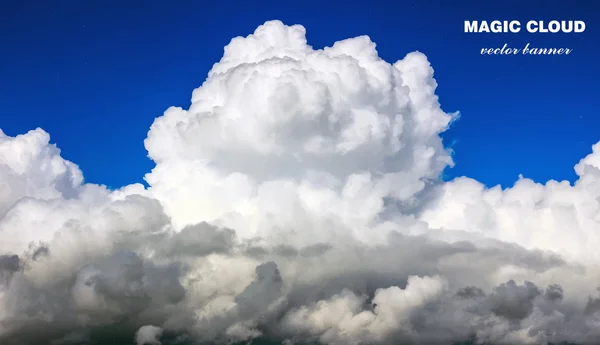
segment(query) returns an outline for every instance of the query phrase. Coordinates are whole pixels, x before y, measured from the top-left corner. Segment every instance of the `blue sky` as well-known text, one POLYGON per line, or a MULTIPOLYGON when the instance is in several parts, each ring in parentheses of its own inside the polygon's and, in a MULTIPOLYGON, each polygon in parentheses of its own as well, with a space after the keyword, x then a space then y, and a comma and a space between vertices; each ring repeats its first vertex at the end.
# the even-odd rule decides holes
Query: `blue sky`
POLYGON ((324 1, 275 1, 243 2, 107 0, 103 1, 4 1, 0 3, 0 29, 3 47, 0 56, 0 128, 12 136, 40 126, 50 133, 65 157, 81 167, 88 182, 100 183, 115 187, 141 181, 144 174, 152 169, 153 163, 147 158, 143 143, 152 120, 173 104, 188 108, 192 90, 201 84, 213 64, 220 59, 225 45, 235 36, 246 36, 266 20, 279 19, 288 24, 303 24, 310 44, 319 49, 338 40, 365 34, 377 43, 380 56, 390 63, 416 49, 428 56, 435 70, 441 104, 445 111, 461 111, 462 117, 444 137, 447 144, 454 142, 456 166, 447 172, 449 177, 467 175, 487 184, 510 186, 520 174, 544 182, 550 179, 574 179, 573 165, 591 151, 590 146, 600 139, 600 119, 597 109, 599 67, 598 34, 598 5, 592 1, 389 1, 340 2, 324 1), (574 19, 587 21, 587 31, 578 35, 510 34, 463 34, 463 20, 478 20, 508 19, 527 20, 574 19), (523 46, 528 42, 539 47, 567 47, 575 50, 568 56, 480 56, 481 47, 523 46))

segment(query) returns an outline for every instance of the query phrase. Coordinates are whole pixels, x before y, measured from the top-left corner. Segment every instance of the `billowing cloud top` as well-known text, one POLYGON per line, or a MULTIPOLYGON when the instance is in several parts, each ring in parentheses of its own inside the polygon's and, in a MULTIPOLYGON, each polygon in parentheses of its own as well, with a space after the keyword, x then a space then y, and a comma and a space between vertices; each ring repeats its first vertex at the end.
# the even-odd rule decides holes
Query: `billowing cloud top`
POLYGON ((336 42, 333 46, 317 51, 307 44, 304 27, 271 21, 257 28, 253 35, 233 39, 200 88, 194 90, 190 109, 170 108, 152 124, 144 145, 157 166, 145 177, 151 188, 133 184, 116 190, 85 183, 79 167, 63 158, 42 128, 11 138, 0 131, 0 343, 10 345, 33 344, 189 344, 261 341, 290 344, 318 342, 326 345, 393 344, 447 344, 464 341, 503 344, 592 343, 600 338, 599 262, 600 206, 600 143, 574 167, 580 179, 575 183, 550 181, 544 185, 522 178, 510 189, 490 188, 465 176, 446 183, 439 179, 443 170, 453 164, 450 152, 443 145, 440 136, 458 116, 441 110, 432 68, 424 55, 415 51, 393 65, 379 58, 373 42, 366 36, 336 42))

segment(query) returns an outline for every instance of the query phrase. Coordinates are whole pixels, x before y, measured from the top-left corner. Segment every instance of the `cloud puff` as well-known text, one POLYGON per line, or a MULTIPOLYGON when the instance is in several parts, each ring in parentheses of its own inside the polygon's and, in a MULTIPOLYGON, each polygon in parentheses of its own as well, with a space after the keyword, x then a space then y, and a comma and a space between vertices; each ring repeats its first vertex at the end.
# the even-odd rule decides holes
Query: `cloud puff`
POLYGON ((522 177, 510 188, 503 190, 498 187, 487 189, 481 183, 465 177, 443 184, 437 201, 419 216, 432 227, 447 230, 460 230, 478 233, 501 240, 517 243, 528 248, 538 248, 552 250, 574 260, 600 262, 600 253, 596 249, 600 244, 600 157, 600 143, 593 146, 593 151, 574 167, 579 178, 572 187, 569 182, 549 181, 544 185, 522 177))
POLYGON ((550 181, 543 185, 522 177, 511 189, 489 188, 465 176, 446 183, 440 179, 442 171, 454 163, 440 136, 458 116, 444 112, 438 102, 432 68, 423 53, 415 52, 392 64, 379 58, 373 42, 366 36, 340 41, 319 51, 307 45, 304 27, 272 21, 260 26, 252 35, 232 39, 202 85, 193 92, 190 109, 170 108, 152 124, 144 145, 157 166, 145 176, 149 189, 137 183, 114 190, 84 182, 78 166, 64 159, 41 128, 12 138, 0 132, 0 343, 10 345, 33 344, 182 344, 262 341, 288 344, 318 342, 325 344, 444 344, 468 341, 502 344, 591 343, 599 338, 600 314, 598 238, 600 227, 600 143, 574 167, 579 177, 576 183, 550 181))
POLYGON ((137 345, 161 345, 161 342, 157 340, 162 334, 163 330, 159 327, 148 325, 140 327, 136 334, 136 341, 137 345))
POLYGON ((387 209, 415 204, 415 196, 440 174, 452 161, 438 134, 446 129, 454 117, 441 110, 434 93, 436 84, 432 77, 433 71, 423 54, 412 53, 392 66, 378 57, 374 43, 365 36, 338 42, 323 50, 314 50, 306 44, 304 28, 300 26, 288 27, 279 22, 268 22, 247 38, 233 38, 220 62, 215 65, 203 85, 193 92, 191 109, 170 108, 153 123, 145 143, 150 156, 158 164, 146 178, 154 195, 159 199, 177 228, 203 221, 213 221, 233 228, 244 237, 272 237, 274 228, 304 227, 301 235, 294 239, 286 237, 279 241, 332 240, 333 233, 315 232, 307 237, 310 230, 334 222, 346 228, 356 228, 357 236, 366 234, 365 228, 374 226, 387 209))

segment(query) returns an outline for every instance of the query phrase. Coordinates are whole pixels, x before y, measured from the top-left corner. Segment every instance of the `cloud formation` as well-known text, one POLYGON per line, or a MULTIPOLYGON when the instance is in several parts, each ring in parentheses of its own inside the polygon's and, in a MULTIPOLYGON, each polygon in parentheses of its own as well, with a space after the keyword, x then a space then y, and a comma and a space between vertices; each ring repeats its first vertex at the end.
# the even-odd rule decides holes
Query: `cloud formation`
POLYGON ((579 177, 576 183, 551 181, 543 185, 522 177, 511 189, 489 188, 466 176, 444 183, 439 176, 454 163, 440 136, 458 116, 444 112, 438 102, 432 68, 424 54, 415 52, 392 64, 379 58, 373 42, 365 36, 341 41, 318 51, 307 44, 304 27, 270 20, 247 37, 234 37, 200 88, 193 91, 190 109, 170 108, 151 125, 145 145, 156 167, 144 177, 151 187, 131 185, 115 190, 83 182, 83 174, 75 164, 65 160, 42 128, 11 138, 0 131, 0 343, 8 345, 34 344, 185 344, 255 342, 295 344, 314 342, 330 345, 395 344, 448 344, 465 341, 505 344, 592 343, 600 338, 600 257, 597 251, 600 233, 600 142, 574 167, 579 177))

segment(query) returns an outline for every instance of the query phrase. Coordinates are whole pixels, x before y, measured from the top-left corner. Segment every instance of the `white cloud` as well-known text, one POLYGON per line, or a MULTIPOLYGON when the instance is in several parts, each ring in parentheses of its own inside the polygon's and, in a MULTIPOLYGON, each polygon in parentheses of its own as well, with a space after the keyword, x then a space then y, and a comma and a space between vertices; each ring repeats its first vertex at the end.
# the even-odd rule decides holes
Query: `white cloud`
POLYGON ((528 248, 535 248, 555 251, 569 258, 583 262, 600 262, 600 254, 597 249, 600 245, 600 149, 600 145, 596 144, 592 152, 575 166, 579 178, 572 187, 568 181, 559 182, 551 180, 544 185, 525 178, 519 179, 513 187, 503 190, 498 187, 487 189, 479 182, 465 177, 444 184, 438 201, 419 217, 432 227, 447 230, 463 230, 476 232, 504 241, 517 243, 528 248))
POLYGON ((304 28, 273 21, 260 26, 253 35, 233 39, 200 88, 194 90, 190 109, 171 108, 153 122, 144 145, 157 166, 145 176, 151 188, 137 184, 111 191, 102 186, 85 184, 79 167, 63 158, 41 128, 15 138, 0 134, 0 343, 11 345, 44 343, 65 344, 100 341, 106 332, 128 343, 168 345, 183 341, 245 341, 257 337, 289 342, 316 340, 330 345, 416 342, 426 344, 448 343, 474 337, 483 342, 534 344, 566 340, 585 344, 596 337, 600 300, 596 290, 600 276, 597 248, 600 225, 600 142, 575 168, 579 178, 575 184, 551 181, 543 185, 522 177, 511 189, 490 188, 464 176, 447 183, 439 180, 443 169, 454 164, 440 137, 456 116, 442 111, 436 97, 433 70, 423 53, 411 53, 393 65, 378 58, 374 43, 366 36, 336 42, 333 46, 317 51, 307 44, 304 28))
POLYGON ((163 330, 159 327, 148 325, 140 327, 136 334, 136 341, 138 345, 161 345, 161 342, 157 340, 161 335, 163 330))

